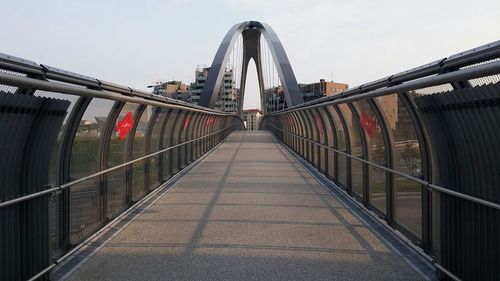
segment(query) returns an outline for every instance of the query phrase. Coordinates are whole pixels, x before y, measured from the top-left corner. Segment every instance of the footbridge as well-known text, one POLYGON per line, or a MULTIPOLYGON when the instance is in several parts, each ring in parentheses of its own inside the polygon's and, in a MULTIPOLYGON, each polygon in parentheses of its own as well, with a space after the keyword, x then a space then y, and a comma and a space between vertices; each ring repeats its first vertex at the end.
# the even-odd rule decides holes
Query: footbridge
POLYGON ((304 103, 287 56, 275 32, 267 24, 246 21, 231 28, 217 52, 197 105, 180 101, 1 53, 0 59, 0 280, 500 280, 500 51, 500 41, 484 45, 326 97, 304 103), (259 131, 246 131, 241 115, 248 62, 256 62, 264 116, 259 131), (241 98, 235 114, 214 110, 223 100, 224 77, 229 68, 236 75, 241 98))

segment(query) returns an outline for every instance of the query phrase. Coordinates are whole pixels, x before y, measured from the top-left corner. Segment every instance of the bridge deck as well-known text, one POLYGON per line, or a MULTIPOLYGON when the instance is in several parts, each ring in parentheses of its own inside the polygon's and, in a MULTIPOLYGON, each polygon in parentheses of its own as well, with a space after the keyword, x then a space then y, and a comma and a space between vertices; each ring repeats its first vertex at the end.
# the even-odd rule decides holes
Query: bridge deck
POLYGON ((299 280, 422 280, 421 276, 387 245, 383 242, 323 187, 266 132, 236 132, 158 200, 132 221, 115 236, 100 247, 90 258, 83 262, 68 276, 69 280, 299 280))

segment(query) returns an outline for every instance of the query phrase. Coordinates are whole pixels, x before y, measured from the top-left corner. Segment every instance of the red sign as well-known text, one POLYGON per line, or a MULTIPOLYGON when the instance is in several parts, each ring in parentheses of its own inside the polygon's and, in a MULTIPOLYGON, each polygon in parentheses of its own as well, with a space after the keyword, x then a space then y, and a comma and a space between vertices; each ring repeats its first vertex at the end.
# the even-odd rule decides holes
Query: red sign
POLYGON ((188 116, 185 120, 184 124, 183 129, 187 129, 189 125, 190 121, 190 116, 188 116))
POLYGON ((134 121, 132 112, 128 112, 122 120, 119 120, 115 130, 118 134, 120 140, 124 140, 126 137, 129 131, 133 128, 134 124, 134 121))
POLYGON ((375 135, 377 127, 377 122, 374 118, 370 116, 370 114, 364 111, 362 111, 361 114, 361 126, 369 136, 371 138, 373 138, 375 135))
POLYGON ((212 125, 215 124, 216 118, 213 116, 209 116, 207 120, 206 121, 206 126, 212 125))

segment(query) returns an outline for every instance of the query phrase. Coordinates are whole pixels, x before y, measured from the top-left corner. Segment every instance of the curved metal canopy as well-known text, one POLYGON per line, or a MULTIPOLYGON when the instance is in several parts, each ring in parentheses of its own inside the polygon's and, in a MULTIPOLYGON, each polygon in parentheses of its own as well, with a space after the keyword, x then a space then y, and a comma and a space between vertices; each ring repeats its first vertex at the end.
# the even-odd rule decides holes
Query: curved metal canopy
POLYGON ((242 64, 240 97, 238 110, 242 110, 248 65, 251 58, 256 64, 261 100, 262 109, 266 114, 266 108, 264 105, 264 88, 260 44, 260 38, 262 34, 268 45, 278 73, 279 78, 283 87, 286 103, 289 107, 303 103, 303 99, 301 94, 294 74, 284 49, 277 35, 271 27, 267 24, 255 21, 247 21, 233 26, 226 34, 218 50, 211 66, 201 95, 199 105, 207 107, 214 108, 218 96, 226 66, 233 46, 241 33, 243 40, 243 60, 242 64))

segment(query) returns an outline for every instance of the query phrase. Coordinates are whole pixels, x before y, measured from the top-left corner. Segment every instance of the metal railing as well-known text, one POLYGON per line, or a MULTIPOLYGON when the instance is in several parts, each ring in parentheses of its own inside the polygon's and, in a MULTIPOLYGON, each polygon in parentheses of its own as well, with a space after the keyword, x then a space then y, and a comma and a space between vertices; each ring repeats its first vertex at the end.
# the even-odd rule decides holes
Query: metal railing
POLYGON ((499 255, 497 224, 500 217, 500 197, 496 187, 500 179, 497 172, 500 167, 499 157, 500 127, 494 120, 500 120, 500 40, 492 43, 467 51, 336 94, 267 114, 262 123, 262 128, 270 130, 283 143, 288 146, 391 226, 422 247, 425 253, 435 257, 436 270, 445 274, 439 277, 456 280, 476 278, 483 279, 495 279, 500 269, 493 264, 499 255), (405 188, 404 180, 421 187, 417 191, 413 189, 400 200, 398 193, 405 188), (403 221, 397 214, 404 211, 412 213, 413 221, 403 221), (483 227, 482 222, 494 226, 487 229, 483 227), (404 210, 405 205, 410 204, 412 209, 404 210), (481 253, 472 258, 470 252, 481 253), (374 201, 385 202, 384 207, 374 201), (486 263, 488 270, 483 270, 486 263))
MULTIPOLYGON (((386 171, 391 173, 396 174, 413 181, 426 186, 430 188, 431 184, 418 178, 400 172, 365 160, 360 158, 332 148, 299 136, 293 133, 287 132, 275 127, 277 129, 286 133, 305 140, 305 141, 312 142, 317 145, 321 146, 335 153, 341 154, 352 159, 386 171)), ((406 244, 425 259, 430 262, 439 270, 455 281, 461 281, 461 279, 456 276, 437 262, 433 258, 423 251, 423 249, 410 242, 406 241, 406 239, 402 240, 408 243, 406 244)), ((464 194, 460 194, 459 198, 463 198, 469 200, 470 196, 464 194)), ((347 196, 351 195, 345 190, 339 189, 339 191, 344 192, 347 196)), ((448 194, 454 195, 456 193, 447 189, 448 194)), ((280 144, 286 145, 280 139, 276 139, 280 144)), ((360 202, 354 201, 356 203, 360 206, 364 206, 360 202)), ((403 234, 395 233, 399 236, 406 238, 408 238, 401 235, 403 234)), ((479 198, 471 198, 473 203, 474 201, 479 198)), ((476 203, 482 203, 483 200, 479 199, 480 201, 476 203)), ((491 202, 486 202, 488 203, 497 205, 499 205, 491 202)), ((386 228, 390 228, 390 226, 384 225, 386 228)), ((484 204, 485 206, 489 206, 489 204, 484 204)), ((337 188, 339 187, 335 185, 337 188)))
POLYGON ((432 191, 436 191, 444 193, 463 199, 479 204, 499 210, 500 210, 500 204, 462 193, 454 191, 448 188, 443 187, 429 182, 420 178, 415 177, 399 171, 394 169, 389 168, 353 155, 344 152, 320 143, 318 142, 284 130, 273 125, 269 123, 269 126, 286 134, 296 137, 305 141, 326 149, 335 153, 343 155, 347 157, 384 171, 403 177, 407 179, 425 186, 428 190, 432 191))
POLYGON ((36 198, 43 196, 52 195, 77 184, 107 173, 117 170, 121 168, 129 166, 134 163, 147 159, 157 155, 162 154, 171 150, 197 141, 203 140, 207 138, 221 133, 226 132, 236 126, 232 125, 225 128, 216 131, 207 135, 183 142, 158 151, 135 159, 127 162, 92 174, 67 183, 56 186, 49 187, 42 191, 33 193, 28 195, 5 201, 0 202, 0 208, 2 208, 36 198))
POLYGON ((0 163, 4 169, 0 174, 0 183, 3 191, 0 195, 0 213, 10 214, 0 224, 9 224, 9 228, 0 228, 0 242, 3 250, 0 259, 7 262, 2 264, 0 270, 0 280, 35 279, 46 276, 54 266, 76 251, 86 237, 93 237, 113 221, 123 216, 124 212, 143 198, 147 197, 166 181, 226 138, 232 131, 244 128, 243 122, 238 115, 225 113, 70 72, 7 55, 0 54, 0 118, 2 133, 3 159, 0 163), (98 200, 97 215, 84 213, 79 215, 92 220, 72 238, 74 214, 73 208, 93 208, 90 200, 98 200), (108 204, 117 203, 108 198, 110 181, 113 173, 124 171, 121 179, 119 208, 108 212, 108 204), (75 156, 75 141, 89 141, 86 137, 92 137, 86 148, 78 153, 93 161, 92 168, 81 168, 89 163, 78 164, 74 173, 69 169, 75 156), (124 139, 112 141, 115 125, 122 121, 120 115, 128 110, 133 118, 124 139), (25 214, 26 218, 11 222, 10 215, 21 216, 22 207, 34 212, 25 214), (100 191, 93 199, 83 193, 94 192, 97 187, 100 191), (94 119, 90 125, 85 124, 87 111, 94 119), (47 208, 53 209, 56 217, 48 217, 47 208), (48 179, 49 173, 56 173, 55 183, 48 179), (123 160, 116 163, 109 160, 117 158, 116 151, 123 160), (110 105, 99 105, 102 100, 111 100, 110 105), (10 128, 16 128, 17 134, 8 134, 10 128), (139 155, 131 148, 140 145, 139 155), (25 228, 33 229, 30 233, 20 233, 25 228), (22 159, 9 165, 9 159, 22 159), (33 178, 25 184, 23 178, 33 178), (84 184, 92 180, 92 187, 84 184), (142 126, 139 136, 135 133, 142 126), (31 138, 19 138, 25 134, 31 138), (144 121, 141 116, 146 114, 144 121))
MULTIPOLYGON (((35 281, 47 274, 57 266, 80 250, 84 246, 88 244, 88 241, 92 241, 96 237, 108 230, 110 226, 121 220, 124 216, 128 215, 135 206, 148 201, 151 197, 156 195, 161 189, 157 188, 132 205, 126 210, 98 230, 86 239, 61 256, 53 259, 51 264, 33 276, 28 279, 28 281, 35 281)), ((148 158, 168 151, 176 147, 200 140, 221 132, 231 128, 229 127, 199 138, 176 145, 149 155, 142 158, 148 158)), ((132 164, 140 159, 136 159, 136 160, 102 171, 86 177, 88 179, 110 172, 124 166, 132 164)), ((56 192, 65 188, 69 188, 74 185, 83 181, 80 179, 54 188, 58 188, 56 192)), ((169 181, 176 178, 173 176, 169 181)), ((168 181, 162 184, 162 185, 168 183, 168 181)), ((225 139, 229 137, 228 135, 225 139)))

